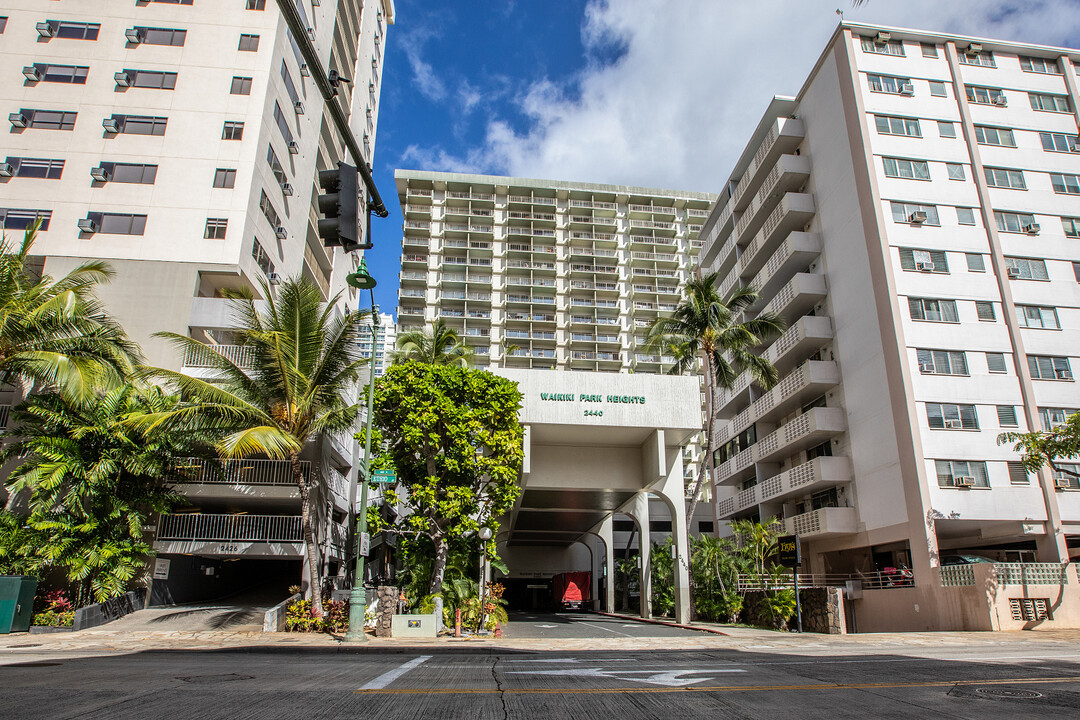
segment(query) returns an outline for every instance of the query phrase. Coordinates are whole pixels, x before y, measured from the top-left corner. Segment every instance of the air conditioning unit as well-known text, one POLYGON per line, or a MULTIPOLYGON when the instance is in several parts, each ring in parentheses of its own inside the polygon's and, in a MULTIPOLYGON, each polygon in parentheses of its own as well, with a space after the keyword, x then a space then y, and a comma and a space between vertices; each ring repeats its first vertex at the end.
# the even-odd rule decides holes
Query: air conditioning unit
POLYGON ((1060 369, 1055 371, 1056 379, 1067 380, 1071 380, 1073 379, 1071 371, 1067 370, 1060 369))
POLYGON ((114 80, 117 86, 125 88, 130 87, 132 79, 126 71, 119 71, 114 74, 114 80))
POLYGON ((299 154, 299 145, 295 141, 291 141, 287 143, 288 152, 291 154, 299 154))
POLYGON ((279 273, 275 272, 271 272, 267 274, 268 283, 273 286, 281 285, 281 278, 279 273))
POLYGON ((307 34, 309 38, 312 43, 316 42, 317 38, 316 31, 312 28, 307 28, 307 34))
POLYGON ((1023 230, 1027 233, 1032 235, 1036 235, 1040 232, 1041 228, 1039 224, 1035 223, 1030 223, 1023 226, 1023 230))
POLYGON ((926 374, 934 374, 935 370, 933 363, 921 363, 919 366, 920 372, 926 374))
POLYGON ((962 429, 962 421, 958 419, 945 419, 944 424, 945 428, 950 429, 962 429))
POLYGON ((35 27, 38 33, 41 38, 50 38, 54 37, 55 31, 53 25, 46 21, 47 22, 38 22, 35 27))
POLYGON ((1064 478, 1055 478, 1054 483, 1056 489, 1070 489, 1071 485, 1068 479, 1064 478))
POLYGON ((125 35, 128 42, 134 44, 140 44, 143 40, 143 36, 141 30, 136 27, 125 29, 125 35))
POLYGON ((299 69, 300 75, 304 77, 310 77, 310 71, 306 63, 301 63, 299 69))
POLYGON ((312 7, 317 7, 321 4, 320 0, 311 0, 312 7))
POLYGON ((908 217, 909 222, 913 224, 922 224, 926 222, 928 218, 927 213, 922 211, 916 211, 911 213, 908 217))
POLYGON ((969 488, 974 486, 976 480, 971 476, 954 476, 953 480, 955 487, 969 488))
POLYGON ((900 86, 899 94, 907 96, 914 96, 914 88, 913 84, 909 83, 905 83, 900 86))
POLYGON ((283 195, 288 196, 293 196, 294 192, 293 188, 290 183, 282 183, 281 188, 283 195))
POLYGON ((22 73, 29 82, 39 82, 42 78, 40 70, 37 66, 31 65, 32 66, 27 66, 22 69, 22 73))
POLYGON ((105 118, 102 122, 103 127, 107 133, 120 133, 120 124, 117 118, 113 117, 105 118))
POLYGON ((884 44, 888 43, 891 39, 891 33, 887 32, 879 32, 874 39, 875 44, 884 44))
POLYGON ((915 265, 916 270, 927 272, 931 272, 935 270, 935 264, 932 262, 916 262, 915 265))
POLYGON ((1012 279, 1019 278, 1021 274, 1020 269, 1015 267, 1008 267, 1007 270, 1007 276, 1012 279))
POLYGON ((275 229, 275 236, 279 239, 287 239, 287 233, 286 229, 282 226, 277 226, 275 229))
POLYGON ((1007 101, 1005 95, 996 95, 993 99, 993 104, 997 105, 1002 107, 1007 106, 1007 101))
POLYGON ((83 218, 78 220, 77 226, 81 231, 89 233, 95 233, 99 230, 96 222, 90 218, 83 218))
POLYGON ((1080 137, 1074 136, 1068 136, 1068 142, 1070 151, 1075 152, 1080 152, 1080 137))
POLYGON ((969 56, 976 56, 982 52, 982 45, 978 43, 972 43, 965 49, 965 54, 969 56))
POLYGON ((294 109, 297 114, 304 114, 305 111, 303 103, 300 101, 296 101, 294 104, 294 109))
POLYGON ((14 112, 9 114, 9 122, 13 127, 20 128, 26 128, 28 120, 26 116, 19 112, 14 112))
POLYGON ((107 182, 111 179, 111 175, 108 169, 102 166, 91 168, 90 174, 95 181, 103 182, 107 182))
POLYGON ((13 166, 9 163, 5 162, 0 162, 0 177, 12 177, 14 174, 14 170, 13 166))

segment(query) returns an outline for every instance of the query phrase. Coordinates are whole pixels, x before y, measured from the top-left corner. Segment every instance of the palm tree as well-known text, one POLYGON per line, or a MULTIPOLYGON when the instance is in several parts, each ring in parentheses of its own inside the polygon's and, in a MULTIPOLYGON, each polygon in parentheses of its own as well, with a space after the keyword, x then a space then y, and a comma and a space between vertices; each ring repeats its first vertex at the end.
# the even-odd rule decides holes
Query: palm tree
POLYGON ((353 428, 362 406, 351 398, 365 359, 360 356, 358 342, 370 315, 368 311, 338 313, 336 295, 323 305, 318 287, 305 280, 293 277, 282 284, 275 299, 264 282, 263 296, 271 299, 263 310, 249 291, 230 293, 237 313, 235 332, 251 354, 250 368, 242 368, 212 346, 175 333, 158 333, 184 350, 198 352, 218 376, 211 382, 161 368, 150 368, 147 373, 174 383, 191 402, 181 407, 143 419, 148 426, 216 434, 216 450, 223 460, 259 456, 289 460, 300 497, 303 533, 313 607, 317 615, 322 613, 321 564, 313 527, 313 492, 319 478, 303 474, 300 455, 307 441, 321 433, 346 431, 353 428))
POLYGON ((469 346, 465 344, 455 330, 447 326, 442 319, 431 321, 431 332, 416 330, 404 333, 398 337, 397 349, 393 357, 393 363, 402 363, 412 360, 427 364, 468 366, 473 354, 469 346))
POLYGON ((126 336, 121 326, 106 314, 101 303, 94 295, 95 287, 109 280, 114 273, 106 262, 96 261, 83 263, 57 281, 46 275, 38 277, 29 263, 32 248, 41 223, 39 218, 27 228, 22 243, 16 246, 5 238, 0 243, 0 382, 28 382, 57 389, 67 397, 80 401, 93 399, 98 388, 116 385, 127 376, 139 358, 139 349, 126 336))
POLYGON ((743 371, 748 372, 752 380, 767 390, 777 382, 778 372, 766 358, 753 354, 752 349, 783 331, 785 324, 782 318, 772 313, 759 314, 756 318, 739 322, 738 315, 753 305, 760 297, 753 288, 741 286, 733 289, 726 298, 721 297, 717 289, 718 272, 692 278, 685 287, 684 297, 671 316, 658 318, 649 330, 648 345, 675 357, 675 363, 670 372, 677 374, 693 371, 700 360, 705 372, 706 396, 706 418, 705 459, 691 488, 687 527, 691 526, 706 471, 712 467, 712 442, 714 423, 713 396, 717 388, 730 388, 743 371))

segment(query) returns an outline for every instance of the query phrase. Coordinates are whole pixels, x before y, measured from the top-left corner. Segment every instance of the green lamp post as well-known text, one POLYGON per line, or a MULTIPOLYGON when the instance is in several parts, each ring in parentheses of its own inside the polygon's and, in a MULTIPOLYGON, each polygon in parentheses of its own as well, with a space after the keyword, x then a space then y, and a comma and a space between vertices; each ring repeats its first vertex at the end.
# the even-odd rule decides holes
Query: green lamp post
POLYGON ((373 291, 377 283, 367 270, 366 259, 362 259, 357 272, 347 276, 346 280, 349 285, 358 289, 370 291, 372 314, 372 322, 370 327, 372 335, 372 351, 369 366, 369 377, 364 458, 361 473, 358 479, 361 490, 360 506, 357 515, 356 540, 356 559, 353 583, 350 596, 349 629, 344 639, 351 641, 367 641, 364 628, 366 605, 366 591, 364 587, 364 567, 367 548, 360 548, 361 541, 367 534, 367 519, 366 515, 371 458, 372 412, 374 395, 376 347, 378 342, 379 320, 379 313, 374 301, 373 291))

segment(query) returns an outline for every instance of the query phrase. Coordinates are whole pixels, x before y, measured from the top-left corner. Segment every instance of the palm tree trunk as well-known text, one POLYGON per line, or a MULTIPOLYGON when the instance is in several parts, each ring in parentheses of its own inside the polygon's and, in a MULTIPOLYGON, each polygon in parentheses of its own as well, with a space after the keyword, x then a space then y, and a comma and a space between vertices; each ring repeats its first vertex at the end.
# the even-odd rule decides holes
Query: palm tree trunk
MULTIPOLYGON (((312 518, 310 488, 303 474, 298 453, 291 453, 290 458, 294 479, 297 485, 301 499, 302 527, 305 549, 309 571, 309 589, 311 593, 313 613, 318 616, 323 615, 322 594, 319 549, 315 539, 312 518)), ((361 582, 362 578, 356 581, 361 582)))
POLYGON ((714 370, 711 356, 707 351, 703 351, 706 372, 705 376, 706 394, 706 436, 704 446, 705 456, 699 467, 698 474, 690 491, 691 498, 687 514, 687 541, 689 546, 694 513, 699 500, 700 491, 707 471, 710 477, 713 467, 713 451, 712 444, 713 440, 714 418, 713 398, 714 392, 714 370))

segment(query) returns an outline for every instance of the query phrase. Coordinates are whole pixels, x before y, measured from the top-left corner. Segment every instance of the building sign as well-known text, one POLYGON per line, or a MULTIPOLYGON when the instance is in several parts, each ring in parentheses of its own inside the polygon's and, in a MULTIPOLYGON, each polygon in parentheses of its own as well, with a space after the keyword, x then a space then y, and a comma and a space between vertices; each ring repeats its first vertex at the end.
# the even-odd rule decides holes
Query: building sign
POLYGON ((584 409, 584 416, 603 416, 604 411, 595 404, 632 404, 643 405, 647 402, 645 396, 627 395, 615 395, 559 393, 545 393, 539 393, 542 401, 574 403, 589 403, 590 405, 584 409))
POLYGON ((789 535, 785 536, 780 536, 777 540, 777 563, 784 567, 795 568, 801 565, 801 557, 800 546, 797 535, 789 535))
POLYGON ((163 559, 159 558, 154 560, 153 579, 166 580, 169 578, 170 567, 171 561, 168 559, 163 559))

